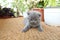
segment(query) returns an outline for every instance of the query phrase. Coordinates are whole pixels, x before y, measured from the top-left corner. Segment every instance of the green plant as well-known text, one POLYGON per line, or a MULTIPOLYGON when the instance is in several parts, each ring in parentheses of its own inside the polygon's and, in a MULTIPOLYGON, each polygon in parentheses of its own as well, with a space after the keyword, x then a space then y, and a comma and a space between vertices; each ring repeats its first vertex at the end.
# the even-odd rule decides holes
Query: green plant
POLYGON ((44 9, 48 4, 49 0, 44 0, 44 9))
POLYGON ((44 1, 39 1, 36 5, 37 8, 43 8, 44 6, 44 1))
POLYGON ((27 9, 26 4, 23 3, 27 1, 23 0, 15 0, 10 4, 12 4, 12 8, 16 8, 16 12, 18 17, 19 15, 19 11, 23 13, 23 12, 27 9))
POLYGON ((44 8, 48 6, 49 7, 55 7, 57 3, 56 4, 56 0, 44 0, 44 8))
POLYGON ((57 1, 57 6, 60 7, 60 0, 57 1))
POLYGON ((43 8, 44 6, 44 1, 42 0, 37 1, 35 0, 36 1, 31 1, 29 5, 28 3, 28 7, 29 9, 36 8, 43 8))

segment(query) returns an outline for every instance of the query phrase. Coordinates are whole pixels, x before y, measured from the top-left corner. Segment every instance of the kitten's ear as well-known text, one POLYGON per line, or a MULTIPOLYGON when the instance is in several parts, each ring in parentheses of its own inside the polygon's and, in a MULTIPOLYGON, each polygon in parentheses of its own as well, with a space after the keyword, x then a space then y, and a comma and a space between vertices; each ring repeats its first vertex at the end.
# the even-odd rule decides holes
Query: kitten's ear
POLYGON ((40 18, 41 15, 42 14, 38 14, 40 18))
POLYGON ((31 15, 29 14, 31 13, 27 12, 28 15, 31 15))

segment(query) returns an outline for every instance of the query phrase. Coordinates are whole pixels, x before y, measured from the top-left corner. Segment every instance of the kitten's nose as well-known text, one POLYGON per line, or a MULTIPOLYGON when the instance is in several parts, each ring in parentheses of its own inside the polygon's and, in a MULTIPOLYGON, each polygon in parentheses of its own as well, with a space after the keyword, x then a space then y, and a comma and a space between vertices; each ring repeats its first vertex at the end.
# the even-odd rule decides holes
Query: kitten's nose
POLYGON ((35 23, 34 21, 33 24, 35 23))
POLYGON ((36 24, 36 22, 31 23, 34 24, 36 24))

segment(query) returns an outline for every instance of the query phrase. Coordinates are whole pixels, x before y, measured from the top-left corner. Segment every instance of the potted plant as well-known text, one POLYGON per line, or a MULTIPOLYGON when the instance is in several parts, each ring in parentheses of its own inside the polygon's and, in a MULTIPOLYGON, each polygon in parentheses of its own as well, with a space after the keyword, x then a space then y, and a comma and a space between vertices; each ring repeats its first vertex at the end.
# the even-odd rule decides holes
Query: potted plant
POLYGON ((45 0, 44 3, 44 8, 45 6, 44 11, 44 20, 46 24, 53 26, 60 26, 60 8, 57 6, 55 5, 57 5, 56 0, 51 1, 53 0, 47 0, 49 1, 45 0))
POLYGON ((41 14, 41 20, 44 21, 44 7, 43 9, 44 5, 44 1, 42 0, 37 2, 35 3, 36 2, 31 2, 33 3, 32 10, 37 11, 39 11, 41 14))

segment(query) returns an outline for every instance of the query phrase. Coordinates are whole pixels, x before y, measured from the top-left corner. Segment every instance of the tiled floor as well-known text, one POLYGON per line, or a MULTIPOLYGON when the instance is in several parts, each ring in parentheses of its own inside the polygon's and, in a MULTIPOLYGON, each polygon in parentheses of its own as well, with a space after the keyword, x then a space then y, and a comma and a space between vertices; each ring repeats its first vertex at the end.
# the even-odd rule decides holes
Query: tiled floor
POLYGON ((5 19, 0 19, 0 40, 60 40, 60 27, 52 27, 47 25, 43 22, 41 22, 43 26, 44 31, 42 32, 40 32, 36 29, 38 28, 33 28, 28 31, 25 33, 21 32, 21 31, 23 28, 24 27, 23 22, 23 18, 21 17, 17 18, 13 18, 5 19))

